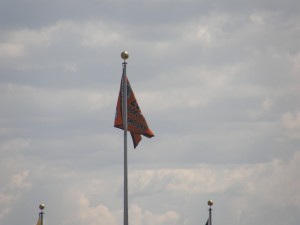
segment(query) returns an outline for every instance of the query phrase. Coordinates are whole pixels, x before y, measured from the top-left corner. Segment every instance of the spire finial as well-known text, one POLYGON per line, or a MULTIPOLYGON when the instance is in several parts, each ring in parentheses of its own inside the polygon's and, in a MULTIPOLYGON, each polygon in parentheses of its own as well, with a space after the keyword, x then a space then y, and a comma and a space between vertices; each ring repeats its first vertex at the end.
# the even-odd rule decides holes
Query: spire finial
POLYGON ((44 210, 45 206, 43 203, 39 205, 39 208, 42 212, 44 210))
POLYGON ((125 60, 124 61, 129 58, 129 53, 127 51, 123 51, 121 54, 121 58, 125 60))
POLYGON ((211 200, 210 200, 206 203, 211 207, 213 205, 213 201, 211 200))

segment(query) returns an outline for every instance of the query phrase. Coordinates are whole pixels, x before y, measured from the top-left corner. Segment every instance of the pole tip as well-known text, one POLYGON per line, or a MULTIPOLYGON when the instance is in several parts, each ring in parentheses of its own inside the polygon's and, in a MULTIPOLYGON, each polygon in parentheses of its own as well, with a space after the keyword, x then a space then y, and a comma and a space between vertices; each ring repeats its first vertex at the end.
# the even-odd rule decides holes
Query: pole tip
POLYGON ((129 53, 127 51, 123 51, 121 54, 121 58, 125 60, 129 58, 129 53))
POLYGON ((213 201, 211 200, 210 200, 206 203, 211 207, 213 205, 213 201))
POLYGON ((45 206, 43 203, 39 205, 39 208, 41 211, 44 210, 45 206))

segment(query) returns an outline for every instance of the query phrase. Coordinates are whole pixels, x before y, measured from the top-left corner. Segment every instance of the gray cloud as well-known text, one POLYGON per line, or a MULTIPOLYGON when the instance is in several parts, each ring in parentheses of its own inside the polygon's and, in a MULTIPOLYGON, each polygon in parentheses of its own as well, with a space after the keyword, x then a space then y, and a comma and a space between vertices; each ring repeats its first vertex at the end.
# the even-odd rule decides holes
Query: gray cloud
POLYGON ((0 6, 0 155, 0 224, 7 225, 23 223, 34 224, 37 219, 39 203, 46 202, 45 224, 83 225, 92 224, 122 224, 123 140, 122 131, 112 128, 121 75, 121 63, 120 52, 127 48, 130 54, 127 67, 128 76, 143 113, 155 134, 153 139, 144 138, 136 150, 131 150, 132 144, 129 137, 129 184, 130 220, 132 224, 205 224, 208 215, 206 203, 208 199, 215 199, 213 223, 250 224, 254 223, 295 225, 299 223, 299 191, 298 177, 300 125, 299 112, 300 65, 299 48, 299 5, 297 1, 252 1, 247 3, 238 1, 196 1, 192 0, 172 1, 50 1, 44 2, 30 0, 26 1, 1 1, 0 6))

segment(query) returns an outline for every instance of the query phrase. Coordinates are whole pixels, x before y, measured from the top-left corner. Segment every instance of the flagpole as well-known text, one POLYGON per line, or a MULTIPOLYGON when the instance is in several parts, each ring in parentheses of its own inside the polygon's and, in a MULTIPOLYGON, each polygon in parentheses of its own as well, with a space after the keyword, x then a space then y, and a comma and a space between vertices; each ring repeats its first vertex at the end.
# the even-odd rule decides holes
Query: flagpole
POLYGON ((40 204, 39 207, 40 211, 41 210, 39 214, 40 217, 41 225, 43 225, 43 216, 44 212, 43 211, 45 207, 45 205, 44 204, 40 204))
POLYGON ((209 211, 209 224, 207 225, 212 225, 212 210, 211 206, 213 205, 213 201, 211 200, 209 200, 207 204, 210 206, 209 211))
POLYGON ((124 135, 124 225, 128 225, 128 176, 127 169, 128 171, 127 164, 127 132, 128 128, 127 119, 127 84, 126 67, 127 63, 126 60, 129 56, 128 52, 124 51, 121 53, 121 57, 124 61, 122 64, 123 68, 122 81, 122 108, 124 135))

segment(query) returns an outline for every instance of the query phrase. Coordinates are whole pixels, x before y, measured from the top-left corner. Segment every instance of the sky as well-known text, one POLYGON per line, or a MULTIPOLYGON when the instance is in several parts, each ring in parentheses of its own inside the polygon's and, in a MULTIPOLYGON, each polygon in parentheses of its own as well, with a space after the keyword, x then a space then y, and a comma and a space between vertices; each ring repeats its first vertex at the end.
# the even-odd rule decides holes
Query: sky
POLYGON ((298 225, 300 221, 300 62, 300 4, 298 0, 255 0, 249 1, 223 0, 52 0, 0 0, 0 225, 35 225, 38 219, 39 205, 45 203, 44 225, 123 225, 123 131, 113 127, 114 118, 122 71, 121 51, 129 51, 127 74, 140 107, 155 137, 149 139, 145 137, 135 150, 128 135, 128 147, 129 225, 204 225, 208 217, 208 200, 212 199, 212 225, 298 225))

